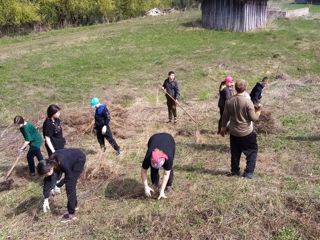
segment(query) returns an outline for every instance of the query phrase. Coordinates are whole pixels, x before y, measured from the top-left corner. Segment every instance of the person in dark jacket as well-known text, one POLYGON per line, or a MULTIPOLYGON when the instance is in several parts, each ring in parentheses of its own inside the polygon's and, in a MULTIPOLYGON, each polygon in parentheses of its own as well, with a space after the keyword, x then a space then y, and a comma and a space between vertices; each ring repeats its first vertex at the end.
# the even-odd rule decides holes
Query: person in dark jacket
POLYGON ((257 82, 255 86, 252 90, 250 94, 251 101, 252 101, 255 106, 259 106, 261 101, 264 88, 267 86, 268 81, 268 77, 264 77, 260 82, 257 82))
POLYGON ((106 150, 105 143, 105 139, 108 139, 107 140, 114 149, 115 150, 117 155, 121 155, 121 151, 119 146, 113 137, 109 124, 111 117, 110 118, 110 113, 106 105, 107 104, 101 104, 98 98, 92 98, 91 102, 91 106, 96 109, 95 110, 95 127, 98 141, 102 150, 104 151, 106 150))
POLYGON ((158 133, 151 136, 148 142, 148 148, 144 159, 142 164, 141 173, 141 177, 144 188, 146 197, 151 197, 151 192, 155 191, 148 185, 147 176, 147 171, 150 166, 151 169, 151 181, 154 187, 160 187, 160 193, 158 199, 167 198, 164 192, 165 190, 170 191, 172 190, 173 176, 173 162, 175 154, 175 149, 176 145, 174 139, 170 134, 166 133, 158 133), (164 170, 164 173, 162 181, 161 186, 159 186, 159 170, 162 166, 164 170))
MULTIPOLYGON (((67 222, 75 219, 75 212, 78 204, 77 199, 76 189, 77 181, 83 171, 86 160, 86 156, 80 149, 72 148, 68 148, 55 151, 48 159, 39 162, 37 166, 37 170, 40 175, 44 175, 47 177, 53 175, 54 173, 58 174, 63 173, 65 174, 65 178, 61 182, 65 183, 66 187, 66 191, 68 200, 67 206, 68 212, 63 217, 63 222, 67 222)), ((46 212, 50 209, 49 204, 49 200, 50 192, 52 188, 52 181, 46 181, 46 177, 44 181, 43 192, 44 196, 43 211, 46 212)))
MULTIPOLYGON (((60 116, 60 109, 58 105, 53 104, 48 107, 47 112, 47 117, 43 124, 43 135, 45 139, 45 146, 49 156, 50 156, 57 150, 63 149, 65 145, 66 142, 63 136, 63 133, 61 125, 60 116)), ((46 180, 47 181, 52 181, 52 187, 53 185, 52 193, 54 194, 58 194, 60 193, 60 189, 57 185, 56 187, 56 182, 61 178, 61 174, 59 177, 57 174, 53 174, 52 176, 48 176, 46 180)))
POLYGON ((18 150, 19 154, 23 154, 22 153, 27 147, 29 144, 29 149, 27 154, 27 158, 29 170, 29 175, 32 177, 36 176, 35 175, 35 168, 34 157, 36 157, 39 161, 43 160, 43 156, 40 149, 43 142, 43 140, 39 132, 35 126, 30 122, 23 120, 25 119, 21 116, 15 116, 14 120, 14 124, 18 126, 23 136, 25 141, 21 148, 18 150))
POLYGON ((226 101, 232 97, 234 93, 233 92, 233 80, 232 76, 227 76, 221 83, 219 89, 219 98, 218 105, 220 112, 220 116, 218 124, 218 132, 216 133, 220 134, 221 130, 221 125, 222 117, 226 101))
POLYGON ((172 71, 171 70, 168 74, 168 78, 164 81, 162 88, 164 90, 173 98, 171 98, 166 94, 167 103, 168 111, 168 121, 166 122, 170 123, 172 120, 172 115, 174 118, 174 123, 178 122, 177 121, 177 118, 176 101, 177 103, 180 97, 180 93, 179 84, 175 77, 175 73, 172 71))

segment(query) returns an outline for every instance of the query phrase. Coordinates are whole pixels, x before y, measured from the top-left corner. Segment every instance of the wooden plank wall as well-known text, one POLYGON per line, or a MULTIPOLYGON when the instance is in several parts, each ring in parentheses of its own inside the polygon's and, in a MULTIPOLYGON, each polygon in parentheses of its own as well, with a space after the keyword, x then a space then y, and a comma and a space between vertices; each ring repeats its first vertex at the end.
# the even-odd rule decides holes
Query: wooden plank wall
POLYGON ((203 26, 207 28, 211 28, 221 30, 227 30, 241 32, 245 32, 265 25, 267 21, 267 0, 213 0, 204 0, 202 4, 202 22, 203 26))

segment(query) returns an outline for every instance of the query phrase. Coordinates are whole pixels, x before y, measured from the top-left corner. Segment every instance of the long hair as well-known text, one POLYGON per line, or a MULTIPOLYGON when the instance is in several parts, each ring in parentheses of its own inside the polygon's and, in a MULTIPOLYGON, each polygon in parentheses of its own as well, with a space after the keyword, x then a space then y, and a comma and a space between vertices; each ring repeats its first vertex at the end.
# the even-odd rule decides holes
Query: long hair
POLYGON ((59 110, 60 112, 60 107, 54 104, 52 104, 48 107, 47 112, 47 116, 48 118, 52 118, 54 114, 56 114, 59 110))
POLYGON ((43 160, 39 162, 37 166, 37 170, 39 174, 40 175, 44 175, 46 174, 53 168, 55 172, 59 172, 60 170, 59 160, 59 156, 55 154, 53 154, 47 159, 43 160))

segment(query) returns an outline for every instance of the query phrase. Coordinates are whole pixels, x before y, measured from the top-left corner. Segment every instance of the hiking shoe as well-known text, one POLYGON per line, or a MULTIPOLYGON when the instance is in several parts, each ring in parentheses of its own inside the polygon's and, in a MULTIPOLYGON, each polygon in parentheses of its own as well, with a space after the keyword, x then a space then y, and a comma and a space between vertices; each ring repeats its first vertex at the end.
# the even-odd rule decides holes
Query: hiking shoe
POLYGON ((123 152, 123 151, 119 149, 119 150, 116 151, 116 156, 121 156, 123 152))
POLYGON ((246 173, 246 171, 243 175, 244 178, 249 179, 253 179, 253 173, 246 173))
POLYGON ((173 120, 169 119, 165 122, 167 123, 171 123, 171 121, 173 120))
POLYGON ((165 189, 165 191, 169 193, 173 191, 173 190, 172 186, 167 186, 165 189))
POLYGON ((240 176, 241 174, 241 172, 239 171, 235 172, 231 172, 226 175, 230 177, 236 176, 240 176))
POLYGON ((174 122, 175 123, 179 122, 178 121, 175 117, 174 122))
POLYGON ((61 221, 62 223, 66 223, 76 220, 76 218, 75 214, 71 214, 67 213, 65 214, 64 214, 61 221))

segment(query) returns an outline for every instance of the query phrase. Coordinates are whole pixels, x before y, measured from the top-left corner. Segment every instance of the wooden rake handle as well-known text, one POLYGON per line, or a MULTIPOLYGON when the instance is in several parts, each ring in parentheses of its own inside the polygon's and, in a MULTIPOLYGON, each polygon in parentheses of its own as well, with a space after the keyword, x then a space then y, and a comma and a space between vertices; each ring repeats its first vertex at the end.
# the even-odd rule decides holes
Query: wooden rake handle
POLYGON ((161 88, 167 96, 169 96, 172 100, 176 102, 176 103, 192 120, 193 121, 198 125, 199 125, 197 121, 193 118, 191 114, 189 114, 189 112, 182 107, 180 103, 175 100, 171 95, 169 95, 167 91, 161 87, 161 88))
POLYGON ((21 155, 19 155, 16 159, 9 171, 7 173, 5 179, 7 181, 13 170, 17 164, 21 157, 21 155))

